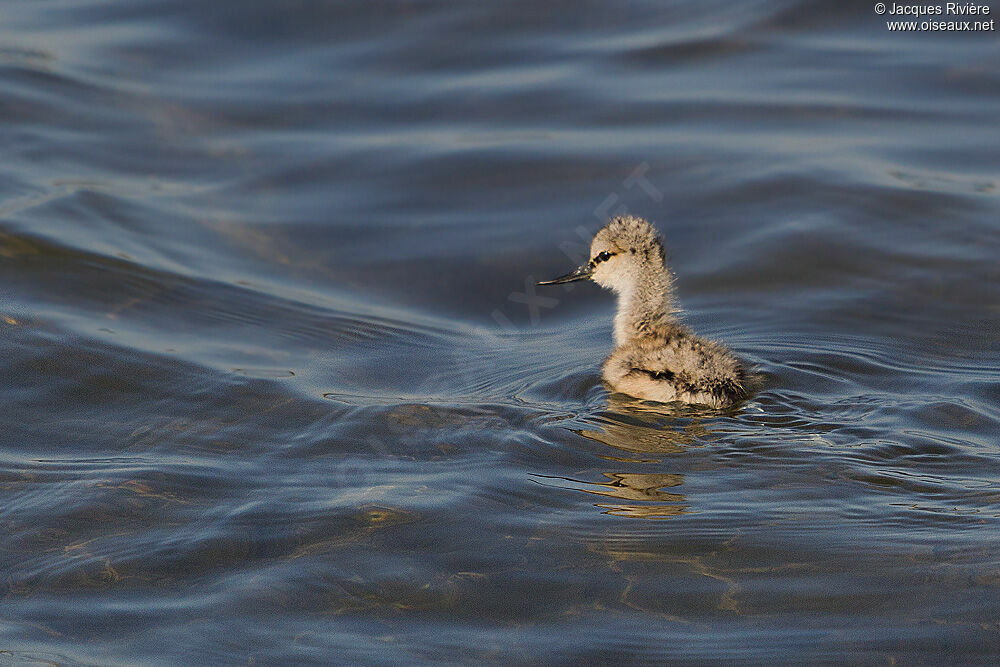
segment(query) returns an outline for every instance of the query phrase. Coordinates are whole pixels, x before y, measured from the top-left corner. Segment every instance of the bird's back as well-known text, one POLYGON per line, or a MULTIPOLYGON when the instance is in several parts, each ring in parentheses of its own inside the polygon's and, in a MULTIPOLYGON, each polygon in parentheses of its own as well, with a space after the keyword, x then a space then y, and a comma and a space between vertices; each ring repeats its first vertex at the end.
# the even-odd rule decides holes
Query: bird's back
POLYGON ((603 368, 604 379, 617 391, 641 398, 665 402, 680 401, 723 407, 733 404, 746 396, 747 373, 741 362, 728 350, 715 342, 698 337, 685 327, 673 322, 659 322, 656 326, 630 339, 616 348, 605 362, 603 368))

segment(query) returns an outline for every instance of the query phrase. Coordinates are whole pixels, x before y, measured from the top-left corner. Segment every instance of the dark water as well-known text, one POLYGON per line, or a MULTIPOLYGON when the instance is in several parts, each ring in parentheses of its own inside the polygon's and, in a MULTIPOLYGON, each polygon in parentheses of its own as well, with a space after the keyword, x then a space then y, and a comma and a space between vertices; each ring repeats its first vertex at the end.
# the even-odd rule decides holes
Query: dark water
POLYGON ((889 33, 870 3, 784 2, 555 3, 58 1, 7 2, 0 31, 0 328, 2 335, 0 661, 244 663, 425 660, 510 662, 643 661, 988 662, 1000 653, 1000 122, 1000 46, 995 32, 889 33), (663 410, 608 396, 597 371, 610 345, 612 298, 593 286, 534 292, 531 282, 569 270, 583 242, 610 213, 647 215, 665 233, 688 324, 731 345, 766 377, 761 393, 732 413, 663 410))

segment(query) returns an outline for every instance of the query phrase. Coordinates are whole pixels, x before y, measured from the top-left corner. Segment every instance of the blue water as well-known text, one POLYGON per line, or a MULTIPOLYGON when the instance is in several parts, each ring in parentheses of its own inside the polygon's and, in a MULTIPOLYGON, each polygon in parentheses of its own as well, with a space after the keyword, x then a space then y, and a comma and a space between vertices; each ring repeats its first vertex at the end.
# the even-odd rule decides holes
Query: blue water
POLYGON ((520 3, 356 2, 235 3, 40 0, 5 4, 0 29, 0 365, 5 409, 0 410, 0 661, 16 664, 511 662, 991 663, 1000 653, 1000 124, 1000 47, 995 32, 890 32, 869 3, 745 2, 520 3), (591 284, 535 290, 533 282, 569 271, 602 221, 623 212, 646 216, 664 233, 686 323, 731 347, 763 376, 762 390, 736 410, 720 412, 643 404, 607 393, 598 373, 611 346, 612 297, 591 284))

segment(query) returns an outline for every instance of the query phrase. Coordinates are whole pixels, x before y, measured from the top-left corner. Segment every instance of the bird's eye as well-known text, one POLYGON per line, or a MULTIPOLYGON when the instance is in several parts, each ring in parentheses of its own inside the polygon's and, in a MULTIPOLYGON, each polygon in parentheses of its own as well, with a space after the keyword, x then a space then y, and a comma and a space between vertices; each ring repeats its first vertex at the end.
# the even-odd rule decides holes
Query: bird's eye
POLYGON ((612 253, 605 251, 594 257, 593 261, 595 265, 596 264, 606 261, 612 257, 612 253))

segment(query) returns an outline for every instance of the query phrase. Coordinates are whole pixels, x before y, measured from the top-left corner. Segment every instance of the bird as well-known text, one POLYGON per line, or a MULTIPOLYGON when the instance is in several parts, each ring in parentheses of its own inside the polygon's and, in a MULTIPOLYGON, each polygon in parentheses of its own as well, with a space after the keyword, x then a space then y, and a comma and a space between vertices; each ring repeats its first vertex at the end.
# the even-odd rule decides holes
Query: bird
POLYGON ((612 218, 593 238, 588 261, 570 273, 552 280, 540 281, 538 285, 554 285, 589 279, 617 294, 617 310, 614 320, 614 349, 602 365, 602 377, 612 390, 637 398, 665 403, 680 402, 725 409, 747 398, 749 373, 744 364, 728 349, 717 342, 700 337, 678 320, 679 309, 674 294, 674 278, 666 264, 666 255, 662 238, 653 225, 643 218, 625 215, 612 218))

